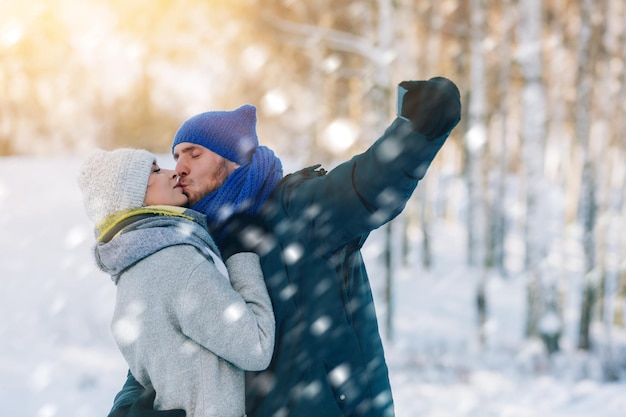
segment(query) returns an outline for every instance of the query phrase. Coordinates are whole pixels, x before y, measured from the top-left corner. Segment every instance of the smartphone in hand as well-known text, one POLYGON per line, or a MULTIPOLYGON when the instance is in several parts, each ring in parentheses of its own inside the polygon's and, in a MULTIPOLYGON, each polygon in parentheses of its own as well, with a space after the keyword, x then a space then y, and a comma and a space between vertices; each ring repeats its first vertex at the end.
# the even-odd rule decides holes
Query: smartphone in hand
POLYGON ((410 120, 405 117, 402 116, 402 105, 404 96, 407 92, 408 90, 403 87, 399 85, 397 87, 397 108, 396 113, 398 117, 403 119, 406 120, 410 120))

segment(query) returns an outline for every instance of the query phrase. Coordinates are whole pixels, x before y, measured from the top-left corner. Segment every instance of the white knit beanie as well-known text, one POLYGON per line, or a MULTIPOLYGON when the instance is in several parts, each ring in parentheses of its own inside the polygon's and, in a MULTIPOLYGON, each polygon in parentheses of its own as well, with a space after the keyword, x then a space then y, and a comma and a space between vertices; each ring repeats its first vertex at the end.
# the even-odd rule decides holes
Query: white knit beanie
POLYGON ((156 160, 156 156, 145 150, 123 148, 112 151, 97 150, 87 157, 80 170, 78 178, 78 184, 83 196, 83 200, 88 217, 97 224, 101 222, 108 216, 118 211, 142 206, 145 198, 149 178, 153 164, 156 160))

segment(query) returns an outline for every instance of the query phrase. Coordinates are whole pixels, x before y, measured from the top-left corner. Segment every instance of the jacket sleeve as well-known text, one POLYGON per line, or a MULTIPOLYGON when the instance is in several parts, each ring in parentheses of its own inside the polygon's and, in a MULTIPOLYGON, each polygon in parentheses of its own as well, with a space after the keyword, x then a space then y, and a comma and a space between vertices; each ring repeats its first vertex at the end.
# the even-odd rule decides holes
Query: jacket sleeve
POLYGON ((449 133, 428 141, 425 136, 412 130, 410 122, 398 117, 387 129, 383 135, 367 150, 333 169, 326 175, 299 182, 287 180, 282 190, 283 209, 292 220, 296 219, 301 222, 313 222, 315 226, 307 228, 313 235, 307 238, 318 241, 318 247, 324 246, 331 251, 360 236, 365 235, 396 217, 404 208, 409 198, 447 138, 449 133))
POLYGON ((127 408, 131 406, 134 401, 144 392, 145 388, 137 381, 129 370, 127 375, 127 379, 123 386, 121 390, 115 397, 113 406, 111 410, 108 415, 108 417, 112 417, 116 415, 117 411, 123 408, 127 408))
POLYGON ((206 262, 199 264, 190 276, 179 311, 181 330, 185 335, 223 359, 244 370, 253 371, 265 369, 270 363, 274 348, 275 322, 272 306, 265 284, 258 255, 250 252, 233 254, 226 262, 230 280, 219 273, 213 265, 206 262))

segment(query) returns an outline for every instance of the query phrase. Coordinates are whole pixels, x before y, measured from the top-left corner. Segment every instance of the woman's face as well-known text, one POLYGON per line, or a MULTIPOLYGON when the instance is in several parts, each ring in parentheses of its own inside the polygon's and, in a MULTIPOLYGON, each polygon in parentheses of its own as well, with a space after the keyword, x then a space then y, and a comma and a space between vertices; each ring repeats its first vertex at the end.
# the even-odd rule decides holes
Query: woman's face
POLYGON ((188 203, 188 197, 183 193, 183 189, 177 182, 177 176, 176 171, 171 170, 161 169, 156 162, 153 164, 152 171, 149 178, 144 203, 146 206, 159 205, 165 205, 186 207, 188 203))

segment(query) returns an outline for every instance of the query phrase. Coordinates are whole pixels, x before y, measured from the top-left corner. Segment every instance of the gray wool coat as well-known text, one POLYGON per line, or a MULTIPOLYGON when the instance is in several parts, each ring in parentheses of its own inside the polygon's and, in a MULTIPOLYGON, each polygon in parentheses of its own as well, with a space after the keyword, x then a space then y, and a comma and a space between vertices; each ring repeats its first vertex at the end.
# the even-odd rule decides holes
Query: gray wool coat
MULTIPOLYGON (((274 345, 274 316, 257 255, 253 253, 239 253, 232 256, 225 263, 230 279, 219 270, 223 265, 219 257, 212 261, 190 244, 177 244, 163 248, 142 258, 115 276, 117 283, 116 304, 111 326, 114 337, 133 374, 142 385, 156 389, 155 409, 184 409, 189 417, 240 417, 245 415, 244 370, 262 370, 269 365, 274 345)), ((108 265, 114 266, 115 262, 100 252, 108 265)), ((133 253, 130 247, 126 253, 133 253)))

